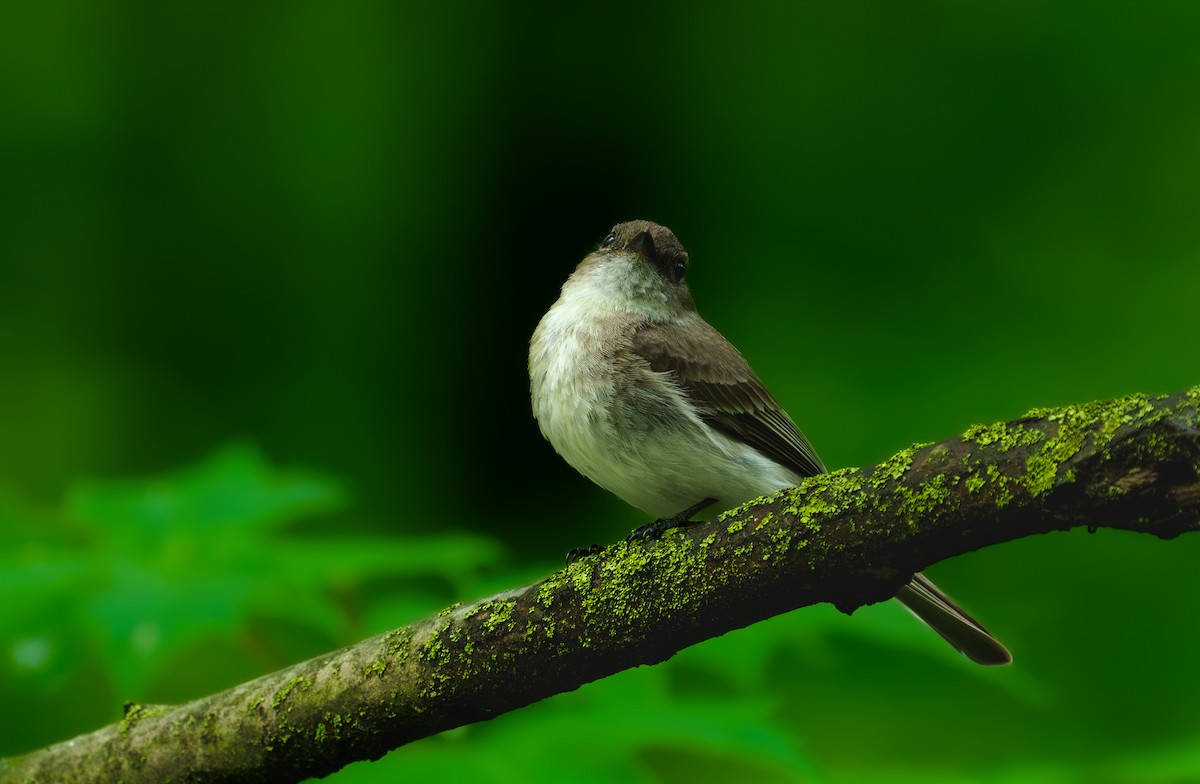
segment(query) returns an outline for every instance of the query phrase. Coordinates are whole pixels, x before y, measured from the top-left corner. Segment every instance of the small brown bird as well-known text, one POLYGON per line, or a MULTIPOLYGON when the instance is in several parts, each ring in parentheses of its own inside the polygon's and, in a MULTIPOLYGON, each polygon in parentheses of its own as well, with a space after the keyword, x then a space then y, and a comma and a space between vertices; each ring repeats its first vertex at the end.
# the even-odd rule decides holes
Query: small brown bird
MULTIPOLYGON (((561 296, 540 321, 531 340, 529 363, 533 411, 542 432, 562 457, 579 472, 632 505, 658 517, 649 534, 686 521, 690 514, 712 505, 723 511, 826 471, 815 451, 736 349, 698 314, 684 279, 689 256, 670 229, 642 220, 616 225, 598 249, 586 256, 563 286, 561 296)), ((978 664, 997 665, 1012 661, 1008 650, 920 573, 915 575, 896 597, 952 645, 978 664)))

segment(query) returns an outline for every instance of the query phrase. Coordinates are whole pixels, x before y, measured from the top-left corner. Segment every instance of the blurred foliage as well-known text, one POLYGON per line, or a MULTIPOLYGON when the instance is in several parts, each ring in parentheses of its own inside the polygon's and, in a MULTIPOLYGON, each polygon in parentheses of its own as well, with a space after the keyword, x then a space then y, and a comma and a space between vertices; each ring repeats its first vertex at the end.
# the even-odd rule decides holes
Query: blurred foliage
MULTIPOLYGON (((572 473, 541 440, 528 412, 525 341, 573 265, 615 222, 641 216, 672 226, 692 254, 691 285, 701 312, 741 348, 832 467, 872 463, 903 447, 1040 406, 1185 387, 1200 380, 1193 323, 1200 282, 1200 46, 1200 4, 1182 0, 1146 4, 885 2, 723 5, 698 3, 575 5, 268 2, 192 5, 54 0, 0 8, 0 705, 22 705, 3 721, 0 754, 38 746, 116 720, 121 702, 184 700, 546 572, 569 547, 614 539, 644 519, 572 473)), ((659 667, 623 674, 499 719, 420 743, 338 775, 389 780, 418 771, 529 781, 591 777, 645 780, 1200 782, 1198 639, 1189 611, 1200 599, 1190 571, 1200 544, 1082 533, 1026 540, 939 564, 930 572, 1013 648, 1017 664, 998 673, 967 667, 894 606, 867 607, 850 618, 816 607, 698 646, 659 667)))
POLYGON ((489 539, 464 535, 387 537, 347 534, 299 535, 288 530, 296 521, 343 506, 340 486, 321 475, 273 470, 255 450, 241 446, 225 450, 196 466, 154 479, 76 486, 61 509, 38 513, 9 502, 0 507, 6 523, 0 534, 0 638, 7 643, 0 698, 6 704, 30 704, 46 723, 25 723, 7 732, 2 753, 59 739, 64 729, 79 732, 112 720, 114 707, 124 699, 174 703, 230 686, 303 657, 313 655, 424 615, 430 608, 472 589, 485 567, 500 560, 502 549, 489 539))

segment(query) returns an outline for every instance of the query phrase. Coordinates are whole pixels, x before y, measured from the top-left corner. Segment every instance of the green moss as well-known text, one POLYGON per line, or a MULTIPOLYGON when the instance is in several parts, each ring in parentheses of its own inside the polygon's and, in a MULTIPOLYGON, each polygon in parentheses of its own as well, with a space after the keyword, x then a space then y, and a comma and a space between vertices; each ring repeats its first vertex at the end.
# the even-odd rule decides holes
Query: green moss
POLYGON ((736 519, 729 523, 726 530, 730 534, 738 532, 744 529, 746 523, 745 519, 736 519))
POLYGON ((1062 465, 1086 447, 1102 450, 1122 426, 1138 421, 1153 413, 1152 421, 1167 414, 1165 410, 1156 408, 1145 395, 1131 395, 1115 400, 1061 408, 1044 414, 1044 418, 1057 427, 1056 432, 1047 438, 1039 452, 1029 457, 1026 462, 1026 474, 1021 483, 1032 495, 1038 496, 1050 491, 1056 483, 1062 465))
POLYGON ((954 496, 948 485, 946 474, 936 474, 929 481, 921 483, 915 489, 899 484, 895 490, 902 500, 898 513, 901 518, 909 521, 910 525, 919 520, 927 518, 939 511, 953 500, 954 496))
POLYGON ((489 615, 483 623, 483 629, 490 634, 506 623, 510 632, 513 626, 511 622, 516 609, 516 602, 511 600, 493 601, 486 603, 484 609, 489 610, 489 615))
POLYGON ((1012 501, 1014 496, 1009 487, 1011 479, 1000 471, 997 466, 993 464, 989 464, 986 469, 987 476, 989 481, 996 485, 997 489, 995 494, 997 507, 1002 508, 1012 501))
POLYGON ((431 665, 426 685, 420 690, 419 695, 424 699, 430 699, 439 696, 450 682, 450 677, 446 673, 452 657, 452 647, 446 643, 450 636, 451 620, 441 620, 431 632, 419 650, 418 657, 421 661, 431 665))
POLYGON ((925 446, 925 444, 915 444, 910 447, 899 452, 877 466, 870 478, 871 487, 877 488, 882 487, 888 480, 900 480, 911 467, 913 459, 917 451, 925 446))
POLYGON ((413 632, 408 626, 388 633, 384 639, 384 649, 388 657, 397 664, 403 664, 407 658, 411 645, 413 632))
MULTIPOLYGON (((697 594, 705 590, 705 581, 719 582, 728 579, 727 569, 707 567, 712 557, 721 565, 732 552, 722 544, 722 534, 712 533, 697 541, 682 532, 674 531, 655 542, 639 542, 613 548, 584 566, 575 565, 553 576, 534 590, 536 606, 550 606, 554 591, 575 591, 578 596, 582 626, 594 635, 581 641, 585 647, 611 647, 639 634, 637 630, 665 615, 676 613, 696 601, 697 594), (645 601, 647 580, 659 584, 658 596, 671 596, 671 604, 645 601)), ((526 629, 528 639, 550 637, 555 630, 534 625, 526 629)), ((748 516, 737 516, 744 523, 733 527, 735 532, 752 522, 748 516)), ((742 542, 743 547, 754 547, 749 542, 742 542)))
POLYGON ((118 727, 119 734, 125 736, 141 720, 165 715, 170 712, 169 706, 153 705, 147 705, 136 703, 131 703, 126 706, 123 717, 118 727))
POLYGON ((1111 499, 1115 499, 1128 494, 1128 490, 1125 488, 1117 484, 1112 484, 1103 488, 1101 492, 1101 496, 1111 499))
POLYGON ((553 576, 543 581, 539 587, 535 596, 535 602, 545 608, 550 608, 558 591, 563 586, 563 581, 559 580, 553 576))
MULTIPOLYGON (((567 573, 571 585, 578 591, 585 591, 591 586, 592 580, 592 569, 586 564, 579 564, 579 568, 569 569, 567 573)), ((626 553, 629 549, 628 544, 626 546, 626 553)))
POLYGON ((314 741, 321 742, 325 739, 326 733, 326 725, 322 722, 317 724, 317 726, 314 732, 314 741))
POLYGON ((796 537, 792 531, 784 528, 777 528, 770 533, 768 538, 772 545, 772 551, 776 556, 784 557, 793 549, 802 549, 809 546, 809 540, 805 538, 796 537))
POLYGON ((1193 408, 1193 415, 1191 422, 1193 425, 1200 426, 1200 386, 1194 386, 1185 391, 1185 396, 1183 406, 1193 408))
POLYGON ((964 483, 968 493, 973 493, 978 491, 986 484, 986 480, 976 472, 974 472, 969 476, 967 477, 964 483))
POLYGON ((289 680, 280 690, 275 693, 272 703, 272 707, 278 709, 279 707, 298 686, 301 691, 306 691, 311 688, 314 682, 311 678, 304 676, 296 676, 289 680))
POLYGON ((641 591, 638 587, 645 575, 653 569, 664 579, 676 581, 690 549, 690 541, 674 535, 661 541, 632 545, 617 557, 603 561, 599 568, 604 578, 594 585, 590 582, 581 592, 585 615, 599 619, 598 628, 607 628, 610 637, 616 630, 605 616, 611 613, 623 627, 627 623, 635 626, 644 623, 653 610, 640 600, 641 591))
MULTIPOLYGON (((836 472, 807 479, 801 487, 787 491, 781 503, 782 511, 800 522, 812 532, 819 531, 819 519, 862 510, 863 499, 861 494, 865 480, 859 469, 843 469, 836 472)), ((895 466, 888 470, 901 476, 911 462, 911 454, 902 470, 895 466)), ((876 472, 870 479, 871 484, 876 487, 882 484, 876 472)))
POLYGON ((1035 429, 1028 429, 1022 424, 1016 424, 1010 427, 1006 422, 989 425, 973 425, 963 433, 961 440, 983 446, 997 445, 1002 452, 1006 452, 1018 446, 1030 446, 1044 439, 1045 434, 1035 429))
POLYGON ((1137 445, 1138 453, 1147 463, 1157 462, 1170 459, 1177 454, 1178 442, 1173 438, 1165 434, 1156 432, 1150 432, 1140 439, 1137 445))
POLYGON ((443 665, 448 663, 450 659, 450 650, 446 643, 445 638, 450 627, 450 621, 443 621, 434 628, 429 637, 422 646, 418 657, 423 661, 443 665))

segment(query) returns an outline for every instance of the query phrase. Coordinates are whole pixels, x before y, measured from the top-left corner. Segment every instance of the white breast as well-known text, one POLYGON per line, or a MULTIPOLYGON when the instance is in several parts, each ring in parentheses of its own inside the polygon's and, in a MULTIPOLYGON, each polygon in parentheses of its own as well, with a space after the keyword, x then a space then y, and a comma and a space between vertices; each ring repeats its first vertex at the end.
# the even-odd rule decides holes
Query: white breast
POLYGON ((531 341, 530 370, 533 412, 545 437, 569 464, 600 486, 655 516, 668 517, 708 497, 719 499, 716 508, 725 509, 797 482, 800 477, 748 446, 705 425, 667 376, 656 374, 630 357, 628 329, 643 317, 613 310, 591 285, 572 285, 573 279, 564 287, 562 296, 540 322, 531 341), (640 373, 653 383, 629 384, 640 373))

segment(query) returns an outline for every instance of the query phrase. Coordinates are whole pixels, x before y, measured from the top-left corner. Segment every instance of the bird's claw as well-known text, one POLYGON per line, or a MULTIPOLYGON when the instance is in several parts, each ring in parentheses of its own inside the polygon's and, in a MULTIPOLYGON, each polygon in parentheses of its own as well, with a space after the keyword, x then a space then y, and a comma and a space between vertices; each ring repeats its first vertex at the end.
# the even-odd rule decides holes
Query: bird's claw
POLYGON ((567 552, 565 558, 566 565, 569 566, 579 559, 586 556, 598 554, 606 548, 602 545, 598 544, 594 544, 583 548, 574 548, 567 552))
POLYGON ((652 540, 660 538, 664 532, 673 528, 697 524, 703 521, 690 520, 691 516, 716 502, 715 498, 706 498, 698 503, 668 518, 660 518, 650 523, 638 527, 627 537, 626 542, 631 542, 641 540, 652 540))

